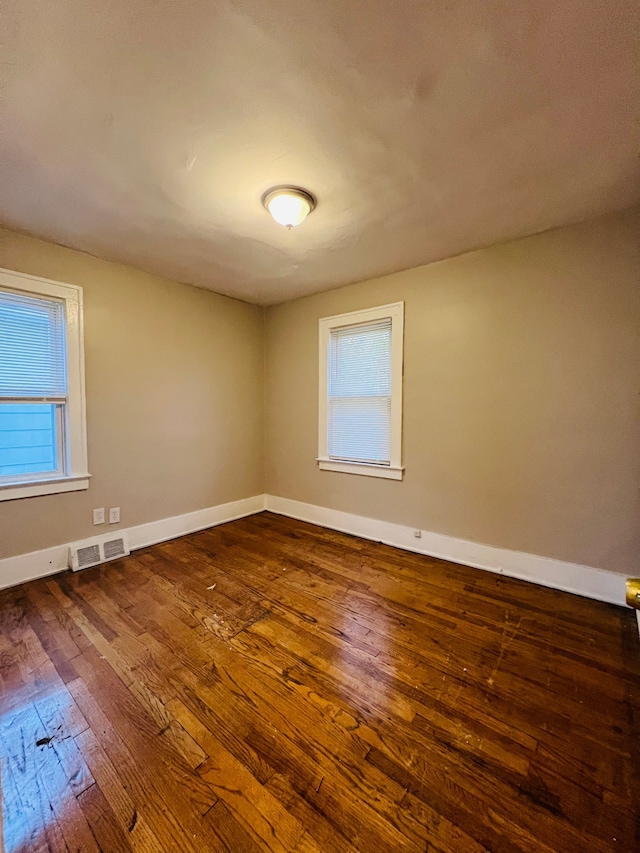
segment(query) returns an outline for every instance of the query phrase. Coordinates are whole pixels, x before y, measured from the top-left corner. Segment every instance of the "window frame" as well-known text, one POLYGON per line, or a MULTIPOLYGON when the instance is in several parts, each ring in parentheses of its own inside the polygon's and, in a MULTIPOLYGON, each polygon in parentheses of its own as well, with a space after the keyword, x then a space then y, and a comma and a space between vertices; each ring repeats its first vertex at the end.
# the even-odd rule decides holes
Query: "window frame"
POLYGON ((402 418, 404 327, 404 301, 319 319, 319 400, 318 455, 316 459, 320 470, 332 471, 399 480, 403 479, 404 469, 402 462, 402 418), (391 363, 391 407, 390 464, 333 460, 328 454, 328 389, 329 347, 331 332, 335 329, 372 323, 383 319, 391 319, 392 326, 391 363))
POLYGON ((59 470, 48 476, 44 474, 18 474, 13 482, 0 482, 0 501, 83 490, 89 487, 87 451, 85 379, 84 368, 83 294, 82 287, 0 268, 0 289, 38 298, 56 299, 64 303, 68 392, 63 414, 58 403, 56 416, 60 425, 64 426, 62 440, 62 474, 59 470))

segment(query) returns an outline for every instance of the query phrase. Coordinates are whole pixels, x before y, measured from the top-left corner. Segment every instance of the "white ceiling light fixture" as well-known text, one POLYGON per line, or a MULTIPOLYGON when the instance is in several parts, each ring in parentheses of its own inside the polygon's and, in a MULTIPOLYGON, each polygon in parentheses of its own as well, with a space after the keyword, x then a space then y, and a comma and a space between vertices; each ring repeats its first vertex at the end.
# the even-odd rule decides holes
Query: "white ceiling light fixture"
POLYGON ((307 191, 298 187, 286 186, 279 186, 269 190, 263 195, 262 202, 264 206, 278 224, 282 225, 289 229, 302 223, 310 212, 315 208, 316 202, 313 196, 307 191))

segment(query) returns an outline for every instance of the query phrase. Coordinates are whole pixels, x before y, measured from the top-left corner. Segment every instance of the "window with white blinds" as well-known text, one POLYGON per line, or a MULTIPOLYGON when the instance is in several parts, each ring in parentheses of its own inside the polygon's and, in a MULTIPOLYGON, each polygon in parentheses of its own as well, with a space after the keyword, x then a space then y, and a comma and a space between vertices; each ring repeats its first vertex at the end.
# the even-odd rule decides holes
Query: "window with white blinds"
POLYGON ((331 459, 389 465, 391 461, 391 318, 376 323, 332 329, 330 333, 328 407, 328 454, 331 459))
POLYGON ((320 384, 319 467, 325 470, 336 470, 399 479, 402 475, 401 460, 402 364, 403 303, 320 320, 320 384))
POLYGON ((0 269, 0 500, 87 488, 82 339, 81 288, 0 269))

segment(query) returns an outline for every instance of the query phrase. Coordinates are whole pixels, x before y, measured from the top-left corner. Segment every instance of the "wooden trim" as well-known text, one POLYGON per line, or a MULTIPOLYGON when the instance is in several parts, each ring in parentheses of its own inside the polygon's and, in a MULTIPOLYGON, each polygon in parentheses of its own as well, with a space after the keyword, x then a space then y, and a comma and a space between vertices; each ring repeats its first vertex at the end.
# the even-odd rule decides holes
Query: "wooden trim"
POLYGON ((224 523, 263 511, 265 507, 265 496, 261 494, 236 501, 199 510, 186 514, 132 527, 127 530, 131 550, 144 547, 224 523))
POLYGON ((402 480, 403 476, 404 468, 400 467, 376 465, 372 463, 352 462, 330 459, 321 459, 317 459, 319 469, 323 470, 391 479, 402 480))
MULTIPOLYGON (((224 523, 263 511, 265 507, 265 495, 258 495, 174 517, 164 519, 124 529, 114 526, 113 535, 120 533, 126 534, 132 551, 144 547, 224 523)), ((71 542, 50 548, 10 557, 0 560, 0 589, 12 586, 62 571, 69 568, 69 549, 71 542)))
MULTIPOLYGON (((601 569, 472 542, 423 530, 419 539, 414 538, 414 528, 342 512, 273 495, 257 495, 245 499, 125 529, 132 550, 164 541, 260 512, 266 509, 275 513, 411 551, 535 583, 547 587, 623 606, 625 602, 625 576, 601 569)), ((69 543, 0 560, 0 589, 68 569, 69 543)))
POLYGON ((541 556, 482 544, 423 530, 419 538, 415 537, 413 528, 275 496, 266 495, 266 509, 275 513, 397 547, 406 550, 485 570, 552 588, 619 605, 625 605, 625 576, 609 571, 541 556))
POLYGON ((90 474, 79 475, 68 477, 55 476, 49 479, 35 480, 24 480, 20 482, 0 484, 0 501, 3 501, 76 491, 89 489, 90 474))

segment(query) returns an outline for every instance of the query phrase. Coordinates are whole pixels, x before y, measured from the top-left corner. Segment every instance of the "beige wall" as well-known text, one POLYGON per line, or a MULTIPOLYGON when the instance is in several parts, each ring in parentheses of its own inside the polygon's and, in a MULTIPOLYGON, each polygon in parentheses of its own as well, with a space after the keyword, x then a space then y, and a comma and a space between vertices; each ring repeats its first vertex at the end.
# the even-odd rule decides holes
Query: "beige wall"
MULTIPOLYGON (((267 354, 266 491, 276 495, 481 542, 622 572, 636 571, 640 540, 640 211, 634 211, 476 252, 440 263, 266 309, 267 354), (404 481, 398 482, 317 470, 317 318, 402 299, 405 303, 404 481)), ((108 529, 91 524, 92 507, 121 506, 123 528, 254 495, 265 491, 264 440, 263 309, 0 229, 0 266, 84 286, 89 462, 92 478, 90 491, 0 503, 0 558, 87 537, 108 529)))
POLYGON ((183 285, 0 229, 0 267, 76 284, 84 288, 85 346, 89 467, 92 477, 89 491, 0 502, 0 559, 93 535, 114 527, 92 525, 92 507, 121 506, 121 527, 128 527, 259 494, 264 490, 263 308, 183 285))
POLYGON ((267 491, 271 494, 484 543, 626 573, 637 572, 640 549, 640 214, 637 210, 483 250, 435 264, 273 307, 267 310, 267 491), (404 482, 323 471, 317 469, 318 317, 374 306, 398 300, 405 300, 404 482))

